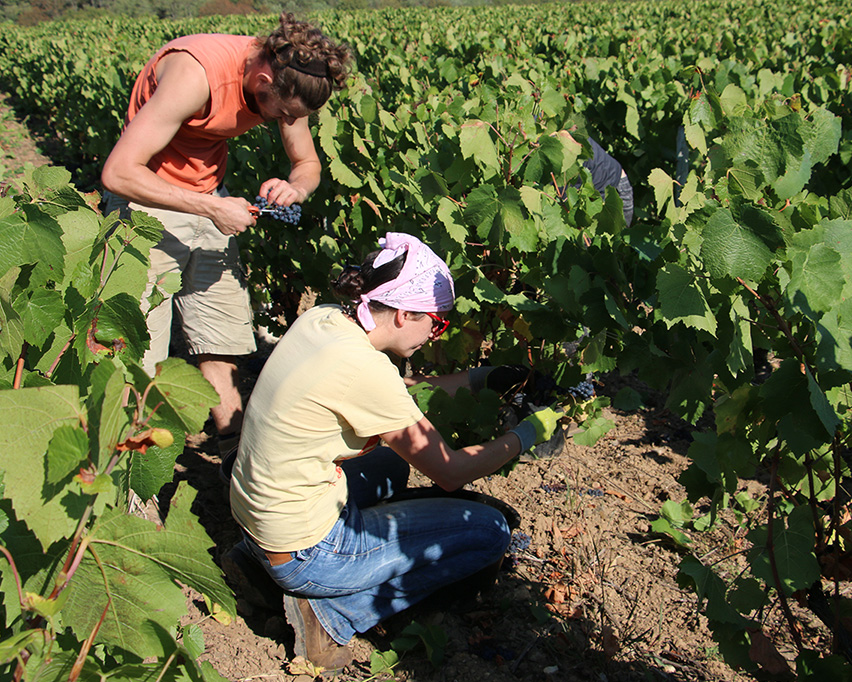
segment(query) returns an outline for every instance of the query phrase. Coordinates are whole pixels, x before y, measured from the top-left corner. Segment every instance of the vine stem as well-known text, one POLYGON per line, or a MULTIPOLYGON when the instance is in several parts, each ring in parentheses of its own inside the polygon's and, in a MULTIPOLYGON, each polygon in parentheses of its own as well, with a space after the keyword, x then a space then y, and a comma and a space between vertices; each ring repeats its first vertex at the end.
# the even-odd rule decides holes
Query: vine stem
POLYGON ((112 598, 109 592, 109 584, 106 576, 106 572, 100 558, 94 550, 89 547, 88 543, 85 539, 78 555, 80 559, 87 546, 99 568, 105 584, 107 600, 99 620, 83 644, 69 675, 68 682, 75 682, 79 676, 92 645, 104 621, 112 603, 112 598))
POLYGON ((73 665, 68 678, 68 682, 76 682, 85 664, 85 660, 98 633, 105 619, 112 602, 112 598, 108 596, 106 604, 99 620, 83 644, 79 653, 73 665))
POLYGON ((0 545, 0 551, 7 559, 11 567, 16 585, 20 603, 23 607, 24 601, 21 580, 17 568, 11 553, 2 545, 0 545))
POLYGON ((795 644, 799 653, 803 652, 803 646, 800 635, 796 628, 796 624, 780 579, 774 549, 774 535, 773 537, 775 510, 774 498, 775 492, 775 483, 779 461, 779 453, 777 447, 773 455, 770 477, 770 487, 768 505, 767 538, 766 548, 775 585, 779 600, 795 644))
POLYGON ((50 378, 58 365, 61 359, 70 347, 72 343, 76 337, 76 334, 72 334, 72 335, 69 339, 65 344, 45 374, 46 378, 50 378))
POLYGON ((17 361, 15 374, 13 382, 13 389, 19 389, 21 384, 25 360, 29 345, 25 340, 22 345, 21 352, 17 361))
POLYGON ((800 362, 804 363, 804 353, 793 335, 788 322, 780 314, 772 301, 762 296, 757 292, 746 284, 743 279, 738 277, 737 281, 759 301, 776 321, 778 327, 784 334, 793 350, 800 362))
POLYGON ((814 474, 813 469, 813 462, 810 451, 805 453, 804 462, 807 474, 809 491, 808 498, 809 506, 811 509, 815 531, 817 535, 816 542, 817 553, 824 547, 824 538, 822 533, 815 490, 814 474))
POLYGON ((175 658, 178 652, 173 652, 166 661, 155 682, 161 682, 166 672, 175 658))
MULTIPOLYGON (((837 649, 837 640, 840 638, 841 628, 840 616, 841 612, 841 597, 839 589, 839 573, 835 573, 833 577, 834 588, 833 592, 834 612, 833 650, 837 649)), ((841 490, 841 463, 840 444, 836 436, 832 443, 832 452, 834 463, 835 491, 837 491, 841 490)), ((839 495, 835 492, 832 514, 829 537, 834 533, 839 533, 840 522, 841 506, 839 495)))

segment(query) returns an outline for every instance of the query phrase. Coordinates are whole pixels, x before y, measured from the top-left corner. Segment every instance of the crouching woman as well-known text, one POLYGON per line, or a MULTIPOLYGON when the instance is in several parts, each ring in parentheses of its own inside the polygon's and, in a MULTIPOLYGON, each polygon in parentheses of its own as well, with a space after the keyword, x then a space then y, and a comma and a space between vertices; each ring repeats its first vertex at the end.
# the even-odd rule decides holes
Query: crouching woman
MULTIPOLYGON (((345 645, 353 637, 438 590, 500 561, 511 538, 505 517, 494 508, 466 500, 450 498, 412 499, 376 505, 406 487, 411 464, 448 492, 492 472, 553 432, 556 413, 532 415, 514 430, 488 443, 452 449, 418 408, 397 368, 386 354, 406 358, 448 328, 443 315, 454 306, 453 280, 445 263, 430 248, 411 235, 389 233, 361 267, 347 267, 332 285, 338 295, 352 305, 319 305, 300 316, 277 345, 263 369, 247 407, 241 441, 231 480, 230 497, 233 515, 244 531, 246 548, 285 591, 285 609, 296 634, 296 653, 324 668, 337 671, 353 658, 345 645)), ((452 393, 478 375, 462 373, 429 379, 452 393)))

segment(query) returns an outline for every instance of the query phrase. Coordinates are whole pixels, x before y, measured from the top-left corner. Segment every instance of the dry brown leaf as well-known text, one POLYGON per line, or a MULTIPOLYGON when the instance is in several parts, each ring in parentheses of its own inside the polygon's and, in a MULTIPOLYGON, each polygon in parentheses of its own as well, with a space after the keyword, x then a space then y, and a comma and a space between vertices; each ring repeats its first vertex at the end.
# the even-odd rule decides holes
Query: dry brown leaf
POLYGON ((563 537, 561 532, 558 526, 556 519, 554 518, 551 525, 551 536, 554 550, 559 551, 563 547, 564 543, 563 537))
POLYGON ((320 677, 324 669, 324 668, 314 665, 313 663, 301 656, 296 656, 291 661, 288 667, 288 671, 291 675, 298 676, 305 676, 310 679, 314 679, 320 677))
POLYGON ((566 601, 568 593, 568 589, 566 585, 560 583, 550 587, 545 591, 544 595, 547 600, 555 604, 561 604, 566 601))

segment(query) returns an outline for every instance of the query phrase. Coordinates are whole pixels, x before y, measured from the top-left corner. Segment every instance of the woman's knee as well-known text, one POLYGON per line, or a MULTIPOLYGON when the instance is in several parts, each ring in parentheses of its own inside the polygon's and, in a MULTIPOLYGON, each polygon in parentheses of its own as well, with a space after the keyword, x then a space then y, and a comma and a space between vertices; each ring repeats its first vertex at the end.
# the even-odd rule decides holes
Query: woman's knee
POLYGON ((477 522, 472 524, 470 536, 471 547, 479 546, 482 550, 492 553, 495 559, 503 555, 511 540, 511 530, 508 522, 503 513, 497 509, 481 503, 474 503, 477 522))

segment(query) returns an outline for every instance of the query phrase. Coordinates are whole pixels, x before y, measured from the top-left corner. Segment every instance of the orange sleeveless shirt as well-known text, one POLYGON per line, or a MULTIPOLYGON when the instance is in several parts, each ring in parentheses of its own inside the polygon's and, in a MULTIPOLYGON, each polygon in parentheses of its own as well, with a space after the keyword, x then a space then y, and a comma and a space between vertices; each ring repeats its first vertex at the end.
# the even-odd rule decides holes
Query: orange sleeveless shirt
POLYGON ((178 38, 169 42, 154 55, 139 75, 133 89, 127 117, 128 124, 157 88, 156 66, 165 55, 177 51, 188 52, 205 68, 211 96, 205 108, 184 121, 172 141, 149 161, 148 167, 159 176, 171 184, 193 191, 210 193, 222 183, 225 175, 228 150, 228 139, 235 137, 263 122, 262 118, 250 110, 245 100, 242 83, 246 59, 253 46, 254 37, 217 34, 198 34, 178 38))

